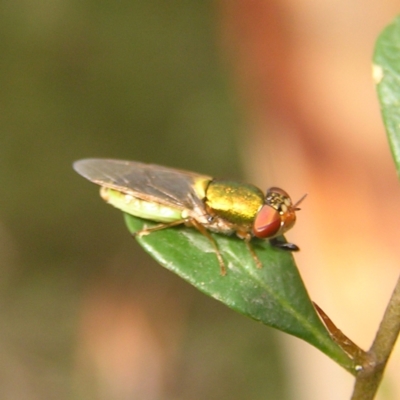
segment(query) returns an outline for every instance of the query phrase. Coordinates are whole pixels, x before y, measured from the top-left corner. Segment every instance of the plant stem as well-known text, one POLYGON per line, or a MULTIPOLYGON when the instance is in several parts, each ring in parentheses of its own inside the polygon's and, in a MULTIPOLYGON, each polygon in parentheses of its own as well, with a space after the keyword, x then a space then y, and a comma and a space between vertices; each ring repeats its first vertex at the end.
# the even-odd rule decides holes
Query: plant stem
POLYGON ((400 331, 400 276, 387 307, 374 341, 368 352, 369 356, 369 362, 364 365, 358 374, 356 380, 353 394, 350 400, 372 400, 375 396, 383 375, 383 373, 400 331))

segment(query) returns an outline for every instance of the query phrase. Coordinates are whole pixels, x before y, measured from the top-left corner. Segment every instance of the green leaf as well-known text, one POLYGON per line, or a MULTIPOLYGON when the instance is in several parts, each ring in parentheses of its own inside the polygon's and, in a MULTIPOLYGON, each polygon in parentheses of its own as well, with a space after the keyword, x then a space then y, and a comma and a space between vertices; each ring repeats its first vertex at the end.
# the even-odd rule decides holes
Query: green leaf
POLYGON ((396 166, 398 176, 400 177, 400 17, 397 17, 390 25, 383 30, 378 39, 376 45, 373 59, 374 63, 373 68, 373 74, 379 98, 383 119, 386 129, 392 153, 396 166))
MULTIPOLYGON (((222 302, 232 309, 270 326, 303 339, 319 349, 352 373, 355 372, 353 363, 331 338, 316 313, 307 293, 290 252, 274 248, 267 241, 255 240, 253 246, 264 268, 258 269, 253 258, 243 241, 235 237, 213 234, 227 267, 227 274, 222 276, 217 258, 212 245, 208 239, 195 229, 184 227, 175 227, 154 232, 136 239, 147 252, 163 266, 174 272, 206 294, 222 302)), ((132 234, 146 227, 153 226, 153 223, 125 214, 125 219, 129 230, 132 234)))

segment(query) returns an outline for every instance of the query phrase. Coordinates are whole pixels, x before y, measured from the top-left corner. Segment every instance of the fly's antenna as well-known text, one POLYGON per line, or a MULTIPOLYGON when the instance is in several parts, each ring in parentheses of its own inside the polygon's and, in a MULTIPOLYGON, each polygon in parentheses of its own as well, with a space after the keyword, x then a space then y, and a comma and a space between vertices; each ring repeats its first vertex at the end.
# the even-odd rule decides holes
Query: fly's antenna
POLYGON ((301 210, 298 206, 306 197, 307 195, 307 193, 305 194, 294 204, 292 208, 296 211, 301 210))

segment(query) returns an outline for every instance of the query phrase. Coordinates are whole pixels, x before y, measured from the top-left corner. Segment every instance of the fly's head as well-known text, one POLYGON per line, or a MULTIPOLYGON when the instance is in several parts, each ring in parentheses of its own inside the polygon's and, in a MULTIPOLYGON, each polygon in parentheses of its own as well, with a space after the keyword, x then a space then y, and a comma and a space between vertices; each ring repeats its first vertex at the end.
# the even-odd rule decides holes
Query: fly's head
POLYGON ((253 226, 253 233, 255 237, 266 239, 270 239, 281 235, 294 226, 296 219, 296 211, 300 209, 296 207, 304 199, 305 195, 295 204, 293 204, 291 199, 287 192, 282 189, 275 187, 270 187, 267 191, 263 205, 258 212, 255 218, 253 226))

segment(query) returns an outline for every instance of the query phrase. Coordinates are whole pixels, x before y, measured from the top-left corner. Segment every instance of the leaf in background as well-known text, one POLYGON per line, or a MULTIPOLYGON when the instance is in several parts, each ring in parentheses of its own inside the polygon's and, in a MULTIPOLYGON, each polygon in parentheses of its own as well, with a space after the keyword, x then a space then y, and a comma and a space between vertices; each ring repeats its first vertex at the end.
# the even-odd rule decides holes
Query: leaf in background
POLYGON ((383 119, 386 129, 393 157, 395 161, 398 176, 400 177, 400 17, 397 17, 392 24, 385 28, 378 38, 375 49, 373 60, 373 74, 378 94, 383 119))
MULTIPOLYGON (((235 237, 213 234, 227 266, 227 275, 222 277, 215 252, 209 240, 196 230, 184 227, 178 227, 159 231, 137 238, 138 241, 150 255, 166 268, 174 272, 206 294, 224 303, 229 307, 262 323, 303 339, 319 349, 354 374, 354 364, 331 338, 316 313, 307 293, 290 252, 274 248, 266 241, 259 240, 252 242, 255 250, 264 267, 261 269, 256 268, 255 263, 244 242, 235 237)), ((124 214, 129 231, 133 233, 146 227, 153 226, 150 222, 124 214)))

